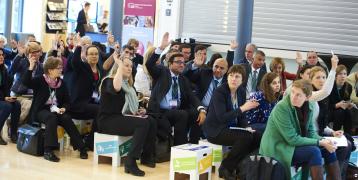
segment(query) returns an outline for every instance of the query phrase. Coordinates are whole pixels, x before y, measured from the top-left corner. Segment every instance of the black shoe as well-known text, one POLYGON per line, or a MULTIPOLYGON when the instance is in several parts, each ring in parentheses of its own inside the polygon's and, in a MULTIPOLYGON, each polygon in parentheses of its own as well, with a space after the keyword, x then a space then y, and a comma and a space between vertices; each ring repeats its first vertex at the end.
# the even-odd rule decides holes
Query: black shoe
POLYGON ((0 134, 0 145, 7 145, 7 143, 1 136, 0 134))
POLYGON ((11 135, 10 139, 12 143, 16 144, 17 142, 17 134, 13 134, 15 135, 11 135))
POLYGON ((227 169, 221 164, 221 166, 219 168, 219 177, 224 179, 227 180, 235 180, 237 179, 233 172, 231 172, 227 169))
POLYGON ((81 150, 80 153, 80 158, 83 159, 88 159, 88 155, 86 147, 85 149, 81 150))
POLYGON ((135 176, 144 176, 145 174, 145 172, 139 169, 136 163, 135 159, 131 158, 132 157, 127 157, 124 164, 125 172, 126 173, 131 174, 135 176))
POLYGON ((155 159, 153 158, 141 158, 140 163, 145 166, 152 168, 155 168, 156 166, 155 159))
POLYGON ((60 160, 52 151, 50 152, 44 152, 44 159, 54 162, 59 162, 60 160))

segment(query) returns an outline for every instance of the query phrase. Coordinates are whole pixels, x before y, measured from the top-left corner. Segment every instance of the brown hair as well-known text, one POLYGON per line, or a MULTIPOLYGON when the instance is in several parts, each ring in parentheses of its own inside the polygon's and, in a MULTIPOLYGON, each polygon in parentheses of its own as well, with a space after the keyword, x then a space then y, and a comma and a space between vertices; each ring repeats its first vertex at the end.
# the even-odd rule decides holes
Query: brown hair
POLYGON ((274 93, 272 89, 270 83, 271 85, 272 81, 278 77, 280 78, 278 74, 271 72, 269 72, 264 75, 261 81, 259 88, 263 93, 266 100, 270 103, 271 103, 278 99, 280 95, 280 92, 274 93))
POLYGON ((174 54, 170 54, 170 56, 168 60, 168 64, 172 64, 175 58, 178 57, 184 57, 182 53, 172 53, 174 54))
POLYGON ((42 47, 36 42, 28 42, 26 48, 26 56, 27 56, 31 53, 39 51, 42 51, 42 47))
POLYGON ((336 78, 339 72, 340 74, 344 69, 348 74, 346 66, 342 64, 340 65, 338 65, 336 69, 336 78))
POLYGON ((311 84, 309 80, 299 79, 301 80, 297 80, 292 83, 292 87, 295 87, 301 89, 307 97, 311 95, 313 90, 312 84, 311 84))
POLYGON ((320 66, 313 66, 315 67, 311 68, 311 72, 310 73, 309 78, 312 80, 314 76, 317 72, 324 72, 326 75, 327 77, 326 71, 320 66))
POLYGON ((60 65, 62 65, 62 61, 61 59, 56 57, 51 56, 49 57, 48 57, 44 63, 43 67, 44 71, 45 74, 49 74, 49 70, 54 69, 55 69, 60 65))
POLYGON ((131 44, 134 44, 137 48, 139 45, 139 41, 137 39, 131 38, 130 38, 127 43, 127 45, 131 46, 131 44))
POLYGON ((227 75, 231 74, 232 73, 237 73, 241 74, 243 81, 246 77, 246 71, 243 65, 234 65, 230 67, 227 73, 227 75))
POLYGON ((205 50, 208 48, 205 46, 201 45, 197 45, 196 47, 195 45, 194 52, 196 53, 201 50, 205 50))
POLYGON ((274 57, 270 65, 270 70, 273 71, 273 70, 276 66, 281 64, 282 66, 282 72, 286 71, 285 70, 285 64, 282 58, 280 57, 274 57))

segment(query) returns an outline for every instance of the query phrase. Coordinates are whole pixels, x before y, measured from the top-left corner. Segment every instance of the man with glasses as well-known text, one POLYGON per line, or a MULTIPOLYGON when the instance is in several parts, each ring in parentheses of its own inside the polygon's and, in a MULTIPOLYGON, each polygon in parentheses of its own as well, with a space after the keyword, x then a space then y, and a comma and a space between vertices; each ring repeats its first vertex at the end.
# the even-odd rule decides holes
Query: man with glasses
POLYGON ((197 118, 198 124, 202 124, 205 120, 206 112, 199 100, 192 92, 188 79, 182 75, 185 65, 185 61, 183 55, 180 53, 175 53, 171 55, 168 61, 168 67, 161 65, 157 65, 156 62, 163 50, 170 44, 169 39, 169 34, 165 32, 160 46, 155 51, 155 52, 146 63, 146 66, 150 75, 152 76, 154 84, 148 107, 148 112, 154 115, 158 122, 158 136, 165 139, 171 134, 171 126, 174 126, 174 145, 178 145, 187 143, 187 135, 188 131, 187 127, 189 120, 189 115, 192 108, 194 108, 201 112, 197 118))
MULTIPOLYGON (((121 52, 117 52, 117 53, 125 56, 126 57, 128 57, 133 60, 134 54, 134 49, 133 47, 128 45, 124 45, 121 52)), ((111 56, 104 62, 103 67, 103 68, 105 71, 109 71, 112 67, 114 62, 114 58, 111 56)), ((134 62, 133 64, 132 75, 134 79, 135 75, 133 72, 135 67, 134 66, 134 62)), ((115 51, 120 51, 119 45, 118 47, 115 47, 115 51)))
MULTIPOLYGON (((187 78, 191 80, 191 83, 196 84, 198 88, 196 94, 206 109, 208 107, 212 96, 215 89, 221 84, 226 82, 226 73, 228 69, 233 63, 233 56, 227 56, 228 59, 220 58, 216 59, 213 64, 213 67, 211 68, 204 66, 205 62, 203 58, 198 58, 194 59, 192 66, 187 66, 187 71, 184 72, 184 74, 187 78)), ((188 125, 191 127, 190 134, 190 143, 198 143, 200 137, 202 133, 199 124, 194 122, 188 125)), ((237 45, 235 41, 232 41, 230 45, 231 49, 237 45)))

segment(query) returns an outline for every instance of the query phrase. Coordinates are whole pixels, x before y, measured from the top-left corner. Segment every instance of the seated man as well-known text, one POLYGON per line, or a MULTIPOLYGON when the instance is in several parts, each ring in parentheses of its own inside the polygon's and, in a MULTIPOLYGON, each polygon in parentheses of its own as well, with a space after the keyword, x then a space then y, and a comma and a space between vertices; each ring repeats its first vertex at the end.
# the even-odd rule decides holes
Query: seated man
POLYGON ((164 117, 159 119, 169 120, 169 124, 167 121, 158 122, 158 131, 164 130, 169 135, 172 126, 174 126, 174 145, 178 145, 187 143, 187 125, 190 118, 190 109, 195 108, 200 112, 197 120, 198 124, 202 124, 205 120, 206 112, 203 106, 200 106, 200 102, 196 96, 192 93, 189 82, 181 73, 183 72, 185 64, 184 58, 182 54, 178 53, 171 55, 168 61, 169 68, 162 65, 157 65, 156 62, 159 57, 161 52, 170 44, 168 39, 169 35, 166 32, 159 48, 157 48, 155 52, 146 63, 147 70, 152 77, 154 83, 148 109, 149 113, 162 117, 164 117))
POLYGON ((265 55, 263 51, 259 50, 257 50, 254 55, 254 59, 252 63, 250 64, 243 64, 245 68, 246 72, 246 74, 243 86, 246 87, 246 98, 248 99, 250 97, 251 93, 257 92, 258 90, 258 86, 260 85, 262 77, 266 74, 265 57, 265 55))

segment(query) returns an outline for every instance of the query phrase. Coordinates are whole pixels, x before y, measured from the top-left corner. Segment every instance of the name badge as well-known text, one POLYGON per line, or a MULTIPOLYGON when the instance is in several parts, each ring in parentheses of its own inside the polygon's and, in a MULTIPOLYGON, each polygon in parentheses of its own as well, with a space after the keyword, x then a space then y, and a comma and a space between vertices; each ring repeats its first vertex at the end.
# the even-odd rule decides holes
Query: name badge
POLYGON ((177 99, 174 99, 169 101, 169 106, 172 108, 176 108, 178 106, 178 102, 177 99))
POLYGON ((97 91, 93 91, 92 98, 96 99, 97 97, 98 99, 98 92, 97 91))

